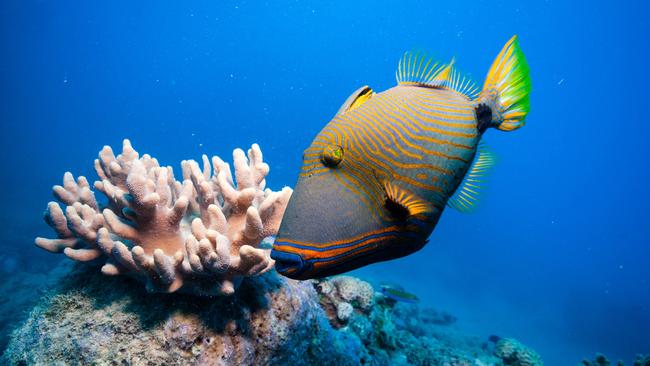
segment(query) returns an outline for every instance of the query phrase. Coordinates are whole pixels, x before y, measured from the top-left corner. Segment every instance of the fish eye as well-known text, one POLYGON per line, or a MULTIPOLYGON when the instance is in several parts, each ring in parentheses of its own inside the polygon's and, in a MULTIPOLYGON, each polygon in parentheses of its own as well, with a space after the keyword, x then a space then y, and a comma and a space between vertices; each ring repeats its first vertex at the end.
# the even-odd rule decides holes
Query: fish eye
POLYGON ((321 155, 321 162, 326 166, 331 168, 335 167, 339 165, 343 159, 344 152, 342 147, 334 144, 330 144, 323 148, 321 155))

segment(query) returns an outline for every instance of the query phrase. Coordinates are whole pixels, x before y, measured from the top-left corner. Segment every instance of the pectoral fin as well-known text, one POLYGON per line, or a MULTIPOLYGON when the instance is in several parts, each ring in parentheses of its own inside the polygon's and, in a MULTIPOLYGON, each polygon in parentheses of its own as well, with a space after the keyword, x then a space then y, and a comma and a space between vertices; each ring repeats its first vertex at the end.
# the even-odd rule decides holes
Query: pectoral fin
POLYGON ((447 205, 463 213, 470 213, 475 209, 483 188, 487 175, 496 162, 496 156, 489 150, 485 144, 481 142, 471 167, 466 174, 463 180, 452 197, 448 200, 447 205))
POLYGON ((435 212, 435 208, 432 204, 413 193, 388 181, 384 181, 384 188, 386 195, 386 207, 391 213, 396 220, 405 221, 412 219, 428 222, 435 212))

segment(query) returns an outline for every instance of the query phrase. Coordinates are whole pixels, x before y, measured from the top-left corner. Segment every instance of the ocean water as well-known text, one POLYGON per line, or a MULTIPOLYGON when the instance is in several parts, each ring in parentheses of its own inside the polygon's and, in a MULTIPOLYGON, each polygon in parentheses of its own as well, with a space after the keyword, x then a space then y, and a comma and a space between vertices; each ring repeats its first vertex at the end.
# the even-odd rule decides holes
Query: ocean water
POLYGON ((406 1, 312 2, 306 1, 98 2, 7 0, 0 2, 0 124, 0 164, 3 172, 0 181, 0 272, 5 276, 46 270, 62 259, 34 247, 32 238, 51 234, 41 214, 65 171, 95 178, 91 162, 104 144, 119 149, 123 138, 130 138, 137 151, 149 153, 176 169, 180 160, 208 154, 229 158, 233 148, 259 143, 272 170, 267 180, 273 189, 295 184, 303 150, 353 90, 366 83, 378 91, 394 86, 396 64, 404 50, 425 49, 447 60, 455 55, 458 68, 480 84, 497 52, 512 35, 517 33, 531 69, 533 88, 527 126, 512 133, 489 130, 483 138, 500 157, 478 210, 468 215, 446 210, 425 249, 408 257, 355 270, 357 276, 400 283, 427 303, 454 313, 464 331, 485 336, 492 334, 514 337, 540 352, 547 365, 571 365, 598 352, 630 362, 636 353, 650 353, 650 249, 647 228, 650 217, 647 89, 650 27, 647 2, 485 1, 456 2, 406 1))

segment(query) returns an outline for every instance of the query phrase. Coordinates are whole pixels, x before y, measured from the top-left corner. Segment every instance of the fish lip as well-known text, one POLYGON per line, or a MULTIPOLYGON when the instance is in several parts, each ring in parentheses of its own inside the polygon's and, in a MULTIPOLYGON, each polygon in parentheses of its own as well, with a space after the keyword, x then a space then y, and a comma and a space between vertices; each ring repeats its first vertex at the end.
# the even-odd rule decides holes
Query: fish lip
POLYGON ((285 276, 290 278, 294 278, 304 271, 305 263, 303 259, 300 255, 294 253, 290 253, 273 249, 272 248, 270 256, 275 262, 275 267, 277 272, 285 276))

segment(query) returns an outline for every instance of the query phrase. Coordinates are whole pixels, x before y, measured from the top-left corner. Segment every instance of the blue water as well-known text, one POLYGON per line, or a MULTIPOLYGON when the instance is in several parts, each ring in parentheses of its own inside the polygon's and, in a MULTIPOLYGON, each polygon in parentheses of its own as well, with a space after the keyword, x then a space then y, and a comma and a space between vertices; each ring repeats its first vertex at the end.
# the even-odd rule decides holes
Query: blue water
POLYGON ((119 148, 123 138, 130 138, 136 148, 178 168, 179 160, 215 154, 229 159, 232 149, 259 142, 272 169, 268 181, 273 189, 295 184, 303 150, 353 90, 366 83, 378 91, 394 86, 394 69, 403 51, 413 48, 430 50, 446 60, 455 55, 458 67, 481 83, 493 59, 510 36, 517 33, 530 65, 533 82, 532 107, 526 127, 510 134, 492 130, 484 138, 501 158, 479 209, 469 216, 446 210, 428 246, 410 257, 361 269, 356 275, 400 282, 426 302, 456 314, 464 332, 513 336, 537 350, 549 365, 572 365, 598 351, 629 362, 637 352, 650 353, 650 252, 647 235, 650 203, 648 192, 648 105, 649 7, 645 2, 485 1, 463 2, 365 1, 331 4, 300 2, 207 1, 203 2, 59 1, 6 0, 0 3, 0 91, 1 150, 0 251, 26 270, 43 270, 61 258, 33 247, 33 236, 51 234, 40 215, 51 195, 49 186, 59 183, 64 171, 95 177, 91 162, 103 144, 119 148))

